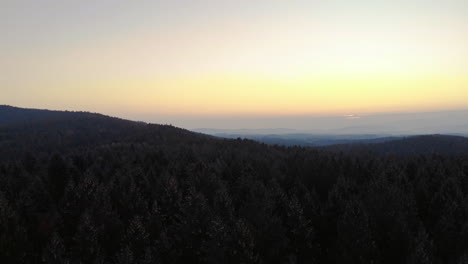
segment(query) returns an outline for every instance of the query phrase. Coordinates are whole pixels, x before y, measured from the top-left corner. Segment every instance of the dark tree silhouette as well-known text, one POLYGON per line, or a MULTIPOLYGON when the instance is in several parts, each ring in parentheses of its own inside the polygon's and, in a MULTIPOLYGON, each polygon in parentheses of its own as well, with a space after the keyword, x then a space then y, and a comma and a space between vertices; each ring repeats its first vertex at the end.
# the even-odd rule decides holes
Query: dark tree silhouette
POLYGON ((468 263, 468 149, 463 153, 464 139, 442 137, 418 137, 373 146, 323 149, 273 146, 242 139, 232 140, 215 138, 166 125, 151 125, 86 113, 37 111, 0 108, 0 163, 0 263, 355 263, 468 263), (457 151, 450 151, 441 146, 451 146, 457 151), (438 154, 433 149, 446 149, 438 154))

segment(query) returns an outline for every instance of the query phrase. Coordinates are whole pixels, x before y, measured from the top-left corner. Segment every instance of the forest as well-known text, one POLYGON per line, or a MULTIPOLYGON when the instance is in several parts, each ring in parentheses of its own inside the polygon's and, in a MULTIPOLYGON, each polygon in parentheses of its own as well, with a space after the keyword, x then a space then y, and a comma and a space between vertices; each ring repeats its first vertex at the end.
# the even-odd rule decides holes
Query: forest
POLYGON ((370 145, 321 148, 270 145, 244 139, 223 139, 192 132, 171 126, 136 122, 85 112, 56 112, 0 106, 0 263, 240 263, 443 263, 468 264, 468 139, 463 137, 433 136, 416 137, 370 145))

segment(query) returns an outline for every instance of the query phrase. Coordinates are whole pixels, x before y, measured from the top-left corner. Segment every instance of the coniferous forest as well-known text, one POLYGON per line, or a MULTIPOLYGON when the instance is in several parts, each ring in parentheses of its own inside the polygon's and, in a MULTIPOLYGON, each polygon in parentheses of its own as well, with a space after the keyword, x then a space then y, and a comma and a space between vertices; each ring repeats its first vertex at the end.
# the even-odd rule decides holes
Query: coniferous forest
POLYGON ((133 122, 84 112, 58 112, 20 109, 0 106, 0 263, 390 263, 468 263, 468 152, 458 151, 468 139, 454 138, 451 146, 444 137, 443 151, 439 151, 433 137, 406 139, 405 144, 386 142, 388 152, 373 150, 371 146, 354 151, 349 148, 327 149, 273 146, 242 139, 221 139, 169 126, 133 122), (406 151, 413 141, 413 146, 424 146, 423 151, 406 151))

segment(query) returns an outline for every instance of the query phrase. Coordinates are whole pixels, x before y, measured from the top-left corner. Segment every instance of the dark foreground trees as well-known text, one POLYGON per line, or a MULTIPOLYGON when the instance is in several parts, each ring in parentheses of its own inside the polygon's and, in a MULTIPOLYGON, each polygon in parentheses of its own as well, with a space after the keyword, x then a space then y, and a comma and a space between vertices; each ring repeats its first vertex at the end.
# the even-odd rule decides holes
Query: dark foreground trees
POLYGON ((9 133, 2 134, 11 140, 2 144, 17 149, 11 152, 5 147, 0 153, 4 157, 0 163, 0 263, 468 263, 468 158, 464 156, 423 155, 417 156, 377 156, 332 153, 305 148, 268 146, 245 140, 223 140, 192 134, 172 128, 142 125, 146 127, 118 137, 103 137, 98 142, 85 139, 86 144, 67 139, 60 133, 44 138, 40 131, 29 135, 32 144, 13 144, 9 133), (67 142, 51 151, 45 146, 57 144, 57 137, 67 142))

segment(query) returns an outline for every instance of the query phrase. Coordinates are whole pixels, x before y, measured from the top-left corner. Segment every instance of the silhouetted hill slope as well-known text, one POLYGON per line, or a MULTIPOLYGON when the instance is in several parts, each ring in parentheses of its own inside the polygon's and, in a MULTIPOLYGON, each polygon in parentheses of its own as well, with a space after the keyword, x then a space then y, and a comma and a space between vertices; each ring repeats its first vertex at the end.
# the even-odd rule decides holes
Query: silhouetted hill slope
POLYGON ((423 135, 419 136, 412 136, 380 143, 368 144, 343 144, 325 147, 324 150, 339 151, 357 154, 358 153, 362 153, 371 152, 381 154, 419 155, 422 154, 447 154, 451 155, 462 154, 468 154, 468 138, 460 136, 438 135, 423 135))
POLYGON ((345 144, 356 144, 377 143, 389 141, 401 138, 402 137, 396 137, 380 135, 326 135, 304 134, 299 134, 225 134, 214 134, 214 136, 225 138, 245 138, 272 145, 293 146, 297 146, 312 147, 345 144))
POLYGON ((151 125, 93 114, 61 112, 59 118, 42 118, 0 126, 0 263, 304 263, 465 263, 468 255, 468 155, 357 155, 353 152, 339 153, 313 148, 272 146, 248 140, 220 139, 165 125, 151 125))
POLYGON ((76 147, 85 147, 109 144, 115 142, 147 141, 149 143, 159 140, 164 141, 174 141, 205 136, 168 125, 159 125, 130 121, 94 113, 82 112, 56 111, 27 109, 5 106, 0 106, 0 131, 0 157, 10 157, 27 151, 40 152, 47 152, 71 150, 76 147))
POLYGON ((52 121, 53 120, 58 120, 66 118, 75 118, 95 116, 99 116, 99 114, 94 114, 83 112, 56 111, 46 110, 32 109, 28 109, 15 107, 4 105, 0 105, 0 126, 8 125, 12 125, 22 123, 29 123, 46 120, 52 121))

